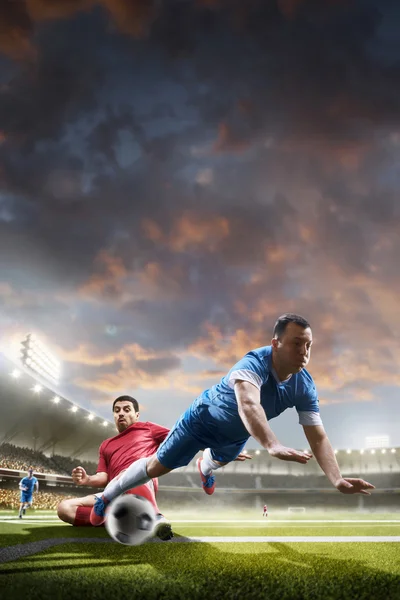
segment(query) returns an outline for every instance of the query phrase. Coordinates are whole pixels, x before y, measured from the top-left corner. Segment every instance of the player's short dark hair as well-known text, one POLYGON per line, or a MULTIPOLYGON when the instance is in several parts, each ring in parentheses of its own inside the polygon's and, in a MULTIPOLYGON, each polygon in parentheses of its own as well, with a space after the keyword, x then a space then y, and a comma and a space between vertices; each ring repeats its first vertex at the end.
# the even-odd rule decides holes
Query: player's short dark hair
POLYGON ((311 327, 307 320, 299 315, 291 313, 287 313, 280 316, 276 322, 274 326, 273 333, 273 337, 279 339, 284 333, 289 323, 294 323, 306 329, 311 327))
POLYGON ((131 402, 133 405, 135 412, 139 412, 139 405, 138 401, 134 398, 130 396, 126 395, 124 395, 115 399, 113 403, 113 413, 116 402, 131 402))

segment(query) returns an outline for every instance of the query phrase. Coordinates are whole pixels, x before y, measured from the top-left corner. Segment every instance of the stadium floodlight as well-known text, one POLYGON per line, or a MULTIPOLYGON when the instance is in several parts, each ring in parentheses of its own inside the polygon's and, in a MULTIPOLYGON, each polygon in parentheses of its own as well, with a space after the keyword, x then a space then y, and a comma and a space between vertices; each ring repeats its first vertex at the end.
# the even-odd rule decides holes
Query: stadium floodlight
POLYGON ((338 452, 338 451, 336 448, 334 451, 335 456, 337 454, 338 452))
POLYGON ((371 454, 375 454, 375 449, 371 449, 371 454))
POLYGON ((248 452, 245 448, 243 451, 243 454, 247 454, 248 452))
POLYGON ((396 451, 396 449, 394 448, 393 449, 392 447, 391 452, 393 455, 396 451))
POLYGON ((54 396, 52 400, 54 402, 52 403, 58 404, 60 401, 60 397, 56 395, 57 396, 54 396))
POLYGON ((76 413, 78 411, 78 407, 74 405, 73 407, 72 405, 71 412, 76 413))
POLYGON ((21 358, 23 365, 34 371, 38 374, 49 380, 53 380, 54 382, 58 382, 60 375, 60 363, 33 334, 28 334, 21 343, 21 358))
POLYGON ((17 379, 21 376, 21 372, 17 369, 14 369, 10 375, 15 379, 17 379))
POLYGON ((384 454, 386 453, 386 449, 384 447, 382 450, 381 448, 381 453, 384 454))
POLYGON ((364 450, 362 448, 360 451, 361 456, 362 455, 364 454, 364 450))
POLYGON ((87 418, 88 418, 88 420, 92 421, 94 419, 94 415, 93 414, 89 414, 87 418))
POLYGON ((260 450, 256 450, 255 453, 257 455, 261 454, 260 453, 260 450))
POLYGON ((351 449, 347 449, 346 452, 346 454, 350 455, 352 453, 351 449))
POLYGON ((103 421, 102 425, 105 427, 108 426, 108 422, 107 421, 103 421))
POLYGON ((31 389, 35 392, 33 393, 37 393, 37 394, 41 392, 43 388, 40 384, 37 384, 31 389))

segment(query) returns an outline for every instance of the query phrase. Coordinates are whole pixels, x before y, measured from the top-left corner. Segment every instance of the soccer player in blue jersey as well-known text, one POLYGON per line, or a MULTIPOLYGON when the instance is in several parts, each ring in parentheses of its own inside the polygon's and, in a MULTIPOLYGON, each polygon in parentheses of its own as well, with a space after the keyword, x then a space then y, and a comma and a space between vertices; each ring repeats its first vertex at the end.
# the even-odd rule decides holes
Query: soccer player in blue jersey
POLYGON ((28 476, 20 480, 19 486, 20 492, 21 490, 20 501, 19 518, 22 519, 22 516, 25 515, 26 509, 27 508, 32 506, 33 498, 33 492, 35 487, 37 492, 39 488, 39 484, 37 478, 33 476, 33 468, 29 466, 28 472, 28 476))
POLYGON ((154 456, 134 461, 119 480, 110 483, 92 509, 91 518, 92 525, 100 525, 105 519, 105 511, 109 502, 127 490, 188 464, 199 450, 206 448, 197 463, 205 493, 212 494, 215 488, 214 472, 239 456, 249 437, 253 436, 271 456, 283 460, 306 464, 314 455, 318 463, 334 487, 341 493, 350 494, 358 493, 369 495, 374 486, 362 479, 342 477, 335 455, 322 423, 319 410, 318 396, 312 377, 305 368, 309 362, 312 343, 312 333, 310 325, 303 317, 293 314, 284 314, 275 323, 271 345, 255 349, 247 353, 218 384, 203 392, 179 419, 154 456), (293 406, 296 410, 313 454, 296 450, 281 444, 271 429, 269 422, 288 408, 293 406))

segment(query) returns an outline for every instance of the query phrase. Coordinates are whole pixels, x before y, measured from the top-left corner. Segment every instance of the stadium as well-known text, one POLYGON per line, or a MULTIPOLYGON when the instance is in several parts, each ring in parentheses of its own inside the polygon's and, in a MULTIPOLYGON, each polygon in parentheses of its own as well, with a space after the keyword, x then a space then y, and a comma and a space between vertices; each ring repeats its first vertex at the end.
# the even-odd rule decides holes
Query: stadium
POLYGON ((212 598, 400 598, 397 558, 400 524, 400 449, 395 447, 372 448, 358 450, 338 449, 337 457, 344 476, 366 476, 377 488, 370 497, 340 495, 329 483, 314 461, 304 466, 272 459, 265 450, 247 450, 253 460, 232 463, 218 473, 216 493, 211 497, 205 496, 200 485, 195 461, 161 479, 157 499, 162 510, 172 523, 175 538, 165 543, 155 539, 139 547, 126 547, 112 541, 103 528, 75 528, 57 519, 56 508, 61 499, 84 495, 69 474, 79 463, 90 473, 96 473, 98 447, 103 440, 114 435, 114 424, 88 412, 70 400, 57 395, 39 374, 19 367, 1 355, 0 370, 0 391, 3 410, 0 426, 0 510, 2 581, 2 599, 20 596, 28 584, 32 598, 102 598, 118 586, 118 598, 202 598, 212 589, 212 598), (19 494, 18 484, 31 465, 41 487, 23 519, 18 519, 19 494), (263 505, 268 504, 268 518, 263 518, 263 505))

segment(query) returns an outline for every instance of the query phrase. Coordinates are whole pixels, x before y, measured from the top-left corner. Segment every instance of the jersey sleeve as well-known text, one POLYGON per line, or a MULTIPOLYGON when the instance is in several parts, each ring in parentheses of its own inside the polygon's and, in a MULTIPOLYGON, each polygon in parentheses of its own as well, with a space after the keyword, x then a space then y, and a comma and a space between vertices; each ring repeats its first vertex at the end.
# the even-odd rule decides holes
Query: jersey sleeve
POLYGON ((148 422, 148 423, 153 440, 159 445, 163 442, 169 433, 170 431, 169 429, 154 423, 150 422, 148 422))
POLYGON ((262 359, 254 353, 250 352, 234 365, 227 375, 227 381, 230 388, 234 390, 235 381, 239 380, 251 382, 259 390, 268 378, 268 370, 262 359))
POLYGON ((320 416, 318 396, 316 388, 314 384, 311 384, 300 399, 296 400, 295 406, 299 416, 299 424, 304 425, 322 425, 322 420, 320 416))
POLYGON ((104 444, 103 442, 100 446, 99 451, 99 459, 97 468, 96 473, 104 472, 108 474, 108 467, 106 459, 104 452, 104 444))

